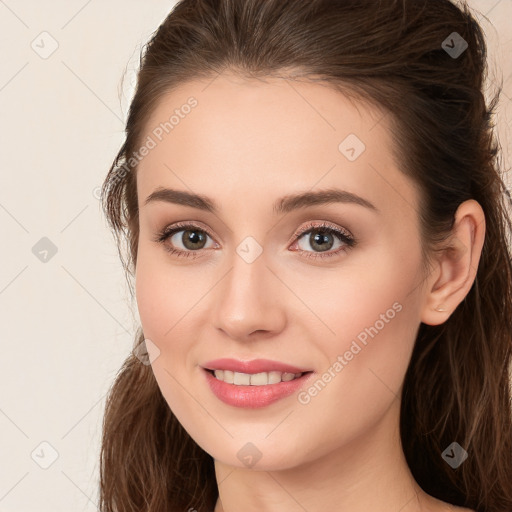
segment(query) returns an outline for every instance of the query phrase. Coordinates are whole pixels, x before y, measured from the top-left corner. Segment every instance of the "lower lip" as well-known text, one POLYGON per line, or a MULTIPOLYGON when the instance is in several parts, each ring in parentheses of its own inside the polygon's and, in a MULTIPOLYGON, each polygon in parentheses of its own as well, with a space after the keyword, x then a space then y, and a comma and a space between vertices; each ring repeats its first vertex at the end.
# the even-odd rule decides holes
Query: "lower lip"
POLYGON ((305 373, 300 377, 290 381, 258 386, 242 385, 229 384, 218 379, 208 371, 203 369, 208 383, 213 393, 223 402, 229 405, 244 408, 249 408, 253 409, 267 406, 283 398, 290 396, 299 390, 311 376, 314 372, 305 373))

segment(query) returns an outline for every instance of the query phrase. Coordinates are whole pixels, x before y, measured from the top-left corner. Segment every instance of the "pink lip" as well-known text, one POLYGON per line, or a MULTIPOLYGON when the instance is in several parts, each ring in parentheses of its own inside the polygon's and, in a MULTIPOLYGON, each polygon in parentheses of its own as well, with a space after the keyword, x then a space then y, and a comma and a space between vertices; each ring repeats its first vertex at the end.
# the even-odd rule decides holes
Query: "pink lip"
POLYGON ((211 370, 227 370, 235 372, 251 374, 274 371, 279 371, 285 373, 302 373, 312 371, 309 369, 303 369, 290 365, 276 361, 264 359, 257 359, 250 361, 242 361, 229 358, 223 358, 206 362, 202 366, 203 368, 211 370))
POLYGON ((223 402, 232 406, 251 409, 261 408, 269 405, 296 392, 305 385, 308 380, 314 375, 314 372, 307 373, 298 378, 291 381, 277 383, 259 386, 230 384, 217 379, 210 371, 203 368, 202 371, 205 375, 208 384, 211 390, 216 397, 223 402))

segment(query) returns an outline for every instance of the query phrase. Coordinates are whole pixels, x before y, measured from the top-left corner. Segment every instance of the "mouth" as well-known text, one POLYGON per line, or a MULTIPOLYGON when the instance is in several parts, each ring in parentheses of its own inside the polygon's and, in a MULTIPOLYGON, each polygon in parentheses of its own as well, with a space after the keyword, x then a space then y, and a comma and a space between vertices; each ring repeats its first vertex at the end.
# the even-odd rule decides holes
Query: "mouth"
MULTIPOLYGON (((228 405, 239 408, 256 409, 265 407, 291 396, 307 385, 308 381, 313 378, 314 371, 301 371, 296 373, 274 370, 266 372, 250 373, 245 373, 224 369, 220 369, 218 364, 216 369, 202 367, 202 372, 211 391, 218 399, 228 405)), ((293 367, 284 368, 280 365, 282 370, 300 370, 299 368, 293 367)))

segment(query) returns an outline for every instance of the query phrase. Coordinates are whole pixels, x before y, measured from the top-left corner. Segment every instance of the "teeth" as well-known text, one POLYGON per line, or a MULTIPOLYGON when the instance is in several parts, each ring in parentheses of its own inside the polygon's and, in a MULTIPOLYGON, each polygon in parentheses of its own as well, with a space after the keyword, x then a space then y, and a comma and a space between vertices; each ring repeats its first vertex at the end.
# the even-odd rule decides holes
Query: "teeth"
POLYGON ((249 374, 234 372, 227 370, 215 370, 214 373, 216 378, 225 382, 237 385, 250 385, 257 386, 271 384, 276 384, 282 381, 290 381, 301 376, 303 373, 292 374, 294 373, 285 373, 277 371, 265 372, 254 374, 249 374))

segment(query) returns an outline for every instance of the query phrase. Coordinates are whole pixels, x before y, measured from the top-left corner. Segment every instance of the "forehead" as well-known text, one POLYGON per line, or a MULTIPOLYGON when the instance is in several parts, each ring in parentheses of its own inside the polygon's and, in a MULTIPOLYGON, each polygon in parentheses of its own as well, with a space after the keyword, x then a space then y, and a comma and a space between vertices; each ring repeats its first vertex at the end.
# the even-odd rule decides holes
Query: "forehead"
POLYGON ((234 202, 240 197, 262 203, 296 190, 337 187, 364 196, 384 210, 400 207, 411 209, 417 202, 415 185, 399 171, 391 153, 391 134, 386 113, 375 107, 349 99, 341 93, 324 84, 276 79, 244 79, 230 74, 222 74, 213 79, 187 82, 162 97, 146 123, 143 139, 151 148, 139 162, 137 174, 139 205, 157 187, 170 187, 216 197, 219 203, 234 202))

